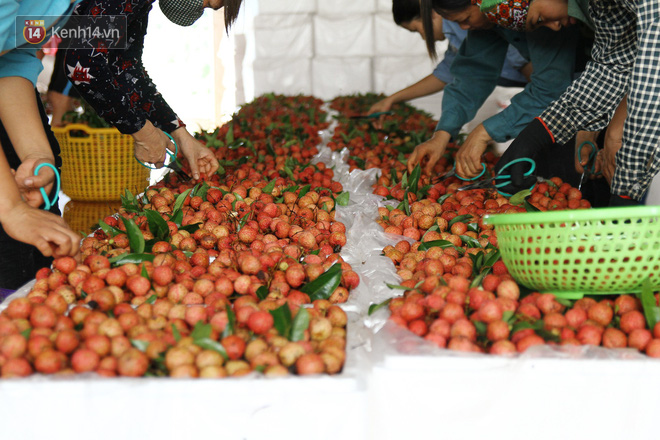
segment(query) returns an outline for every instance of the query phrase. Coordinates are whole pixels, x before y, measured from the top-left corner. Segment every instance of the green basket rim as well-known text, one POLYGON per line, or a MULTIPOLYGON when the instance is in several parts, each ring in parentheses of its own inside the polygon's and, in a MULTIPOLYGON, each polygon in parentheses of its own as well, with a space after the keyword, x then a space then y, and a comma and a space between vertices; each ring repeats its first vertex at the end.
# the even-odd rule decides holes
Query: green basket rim
POLYGON ((537 212, 506 214, 488 214, 483 217, 483 223, 487 225, 502 225, 550 223, 572 221, 601 220, 614 220, 634 218, 640 218, 660 216, 660 206, 637 206, 635 207, 619 207, 597 208, 574 210, 563 210, 547 212, 537 212))

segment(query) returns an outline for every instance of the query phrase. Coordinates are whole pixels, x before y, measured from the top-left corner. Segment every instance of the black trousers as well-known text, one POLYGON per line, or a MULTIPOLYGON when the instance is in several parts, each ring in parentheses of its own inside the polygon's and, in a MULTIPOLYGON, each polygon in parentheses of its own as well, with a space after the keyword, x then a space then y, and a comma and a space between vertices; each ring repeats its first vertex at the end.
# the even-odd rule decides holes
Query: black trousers
MULTIPOLYGON (((34 247, 9 237, 0 224, 0 288, 15 290, 34 278, 37 271, 43 267, 50 267, 53 258, 46 258, 34 247)), ((59 145, 49 126, 48 119, 38 94, 35 89, 35 94, 43 125, 55 158, 57 168, 61 168, 61 162, 59 145)), ((16 153, 4 127, 0 120, 0 143, 11 168, 17 169, 21 162, 16 153)), ((49 210, 56 215, 62 215, 57 204, 49 210)), ((55 187, 49 197, 54 197, 55 187)))

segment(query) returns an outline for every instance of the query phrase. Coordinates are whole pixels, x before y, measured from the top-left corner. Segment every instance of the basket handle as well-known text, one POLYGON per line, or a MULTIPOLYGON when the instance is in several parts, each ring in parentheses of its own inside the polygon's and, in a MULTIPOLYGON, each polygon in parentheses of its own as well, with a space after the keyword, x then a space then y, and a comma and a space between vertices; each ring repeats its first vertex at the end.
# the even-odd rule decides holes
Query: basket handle
POLYGON ((79 130, 85 132, 87 135, 87 137, 91 137, 92 133, 91 134, 89 125, 76 123, 77 124, 69 124, 62 127, 53 128, 53 131, 59 131, 67 133, 69 133, 74 130, 79 130))

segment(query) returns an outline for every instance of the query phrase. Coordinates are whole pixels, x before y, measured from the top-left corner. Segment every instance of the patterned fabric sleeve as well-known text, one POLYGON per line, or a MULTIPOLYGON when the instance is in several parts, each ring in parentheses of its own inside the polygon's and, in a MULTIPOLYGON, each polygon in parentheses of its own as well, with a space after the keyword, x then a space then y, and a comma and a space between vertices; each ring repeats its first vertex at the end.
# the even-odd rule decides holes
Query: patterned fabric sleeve
POLYGON ((123 133, 131 134, 140 130, 148 120, 163 131, 170 132, 184 125, 158 91, 146 72, 141 62, 144 39, 147 28, 148 16, 153 0, 83 0, 76 11, 76 15, 124 15, 127 19, 127 40, 125 49, 107 49, 97 46, 93 40, 81 39, 72 43, 67 53, 65 65, 68 76, 80 93, 105 120, 114 125, 123 133))
POLYGON ((605 127, 609 122, 616 108, 627 91, 629 76, 634 62, 637 43, 635 31, 635 15, 628 7, 622 7, 623 0, 600 0, 591 2, 590 7, 596 26, 594 46, 592 50, 592 60, 587 65, 585 72, 567 89, 563 95, 542 113, 541 118, 551 131, 557 143, 564 144, 579 130, 597 131, 605 127))
POLYGON ((616 169, 612 184, 612 193, 629 196, 636 200, 640 200, 648 189, 654 177, 660 170, 660 98, 660 68, 658 64, 660 57, 660 5, 657 0, 639 0, 636 5, 636 35, 638 43, 635 61, 630 81, 630 89, 627 101, 628 113, 625 123, 622 147, 616 155, 616 169))

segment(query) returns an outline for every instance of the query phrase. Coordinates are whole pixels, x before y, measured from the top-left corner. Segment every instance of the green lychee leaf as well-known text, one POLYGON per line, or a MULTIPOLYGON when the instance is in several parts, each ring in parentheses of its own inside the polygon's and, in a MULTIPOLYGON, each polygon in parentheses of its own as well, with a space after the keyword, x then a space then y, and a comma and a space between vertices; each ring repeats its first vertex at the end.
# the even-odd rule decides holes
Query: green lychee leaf
POLYGON ((529 212, 540 212, 540 209, 533 205, 526 199, 525 199, 523 204, 526 211, 529 212))
POLYGON ((660 322, 660 307, 658 307, 651 283, 650 278, 647 278, 642 284, 642 289, 639 295, 640 300, 642 304, 644 314, 647 323, 647 327, 652 330, 657 322, 660 322))
POLYGON ((120 196, 122 207, 126 212, 133 213, 139 213, 141 209, 137 197, 132 194, 128 189, 125 189, 125 194, 120 196))
POLYGON ((190 188, 178 195, 175 201, 173 208, 173 213, 179 211, 183 205, 184 202, 192 190, 192 188, 190 188))
POLYGON ((418 185, 421 174, 421 168, 419 164, 417 164, 411 174, 408 183, 410 192, 415 193, 417 193, 418 189, 418 185))
POLYGON ((149 341, 132 339, 130 341, 132 346, 133 346, 142 352, 145 352, 149 345, 149 341))
POLYGON ((571 307, 573 306, 573 301, 570 301, 572 300, 566 298, 556 297, 555 300, 560 304, 570 308, 571 307))
POLYGON ((337 205, 342 206, 346 206, 349 204, 350 198, 350 193, 346 191, 339 194, 335 197, 335 201, 337 205))
POLYGON ((403 209, 406 215, 410 216, 411 214, 411 209, 409 203, 408 197, 409 191, 405 191, 402 203, 403 203, 403 209))
POLYGON ((309 312, 305 308, 301 307, 298 311, 292 322, 290 335, 289 339, 293 342, 300 341, 304 339, 304 332, 309 328, 310 318, 309 312))
POLYGON ((438 198, 437 203, 441 204, 445 202, 445 200, 452 196, 454 194, 450 193, 448 193, 438 198))
POLYGON ((527 189, 520 191, 511 196, 510 200, 509 198, 509 203, 514 206, 518 206, 522 204, 528 196, 532 193, 530 189, 527 189))
POLYGON ((388 283, 385 283, 388 288, 394 290, 403 290, 405 291, 409 290, 413 290, 409 287, 407 287, 400 285, 396 285, 388 283))
POLYGON ((177 210, 171 215, 170 220, 174 223, 179 227, 181 227, 181 225, 183 218, 183 213, 181 210, 177 210))
MULTIPOLYGON (((520 321, 516 323, 512 327, 511 331, 511 335, 512 335, 521 330, 528 329, 535 329, 535 323, 532 323, 528 321, 520 321)), ((541 321, 542 323, 542 320, 538 320, 541 321)))
POLYGON ((481 248, 481 246, 478 240, 469 236, 463 235, 459 235, 459 236, 464 244, 469 248, 481 248))
POLYGON ((474 320, 472 321, 471 321, 475 327, 476 331, 479 336, 485 336, 487 332, 487 324, 481 321, 474 320))
POLYGON ((201 322, 203 321, 198 321, 195 325, 190 335, 193 340, 208 338, 210 337, 212 330, 211 324, 205 323, 201 322))
POLYGON ((323 274, 314 280, 306 284, 300 288, 301 292, 309 294, 311 302, 317 299, 328 299, 339 285, 341 281, 341 277, 342 273, 341 264, 335 263, 323 274))
POLYGON ((287 302, 280 307, 274 310, 269 310, 269 313, 273 316, 274 320, 274 326, 280 335, 288 339, 290 334, 292 323, 292 318, 290 309, 287 302))
POLYGON ((263 189, 262 192, 268 194, 272 194, 273 190, 274 190, 275 186, 276 179, 272 179, 263 189))
POLYGON ((203 182, 199 189, 196 191, 195 195, 200 197, 205 201, 207 201, 207 194, 210 187, 206 182, 203 182))
POLYGON ((150 297, 149 296, 145 302, 152 305, 155 303, 158 298, 155 294, 152 294, 150 297))
POLYGON ((25 339, 29 339, 31 334, 32 328, 27 328, 20 333, 25 339))
POLYGON ((186 231, 192 234, 199 229, 200 229, 201 225, 201 223, 193 223, 183 226, 181 226, 177 229, 186 231))
POLYGON ((270 139, 268 139, 267 142, 266 146, 267 152, 270 156, 275 157, 276 157, 276 153, 273 147, 270 139))
POLYGON ((176 342, 178 342, 180 341, 182 337, 180 332, 176 326, 174 325, 176 324, 171 324, 171 325, 173 336, 176 342))
POLYGON ((486 258, 484 264, 485 267, 492 267, 500 258, 500 250, 495 248, 495 250, 491 252, 486 253, 486 258))
POLYGON ((261 286, 256 290, 256 294, 259 300, 263 300, 268 296, 269 292, 267 287, 265 286, 261 286))
POLYGON ((98 223, 99 226, 103 231, 106 234, 110 237, 114 237, 120 234, 123 234, 124 232, 117 228, 109 225, 105 222, 101 220, 98 223))
POLYGON ((194 341, 194 344, 202 348, 202 349, 215 351, 219 353, 227 360, 230 359, 225 349, 220 342, 213 340, 209 338, 202 338, 194 341))
POLYGON ((503 312, 502 320, 505 322, 508 322, 506 323, 511 324, 515 317, 515 311, 509 310, 507 310, 503 312))
POLYGON ((140 229, 136 224, 134 220, 125 217, 121 217, 121 219, 124 224, 126 228, 126 232, 129 239, 129 245, 132 253, 136 253, 139 254, 144 252, 145 244, 144 237, 140 229))
POLYGON ((230 144, 234 142, 234 135, 233 131, 234 125, 233 127, 233 122, 231 122, 228 127, 228 130, 225 138, 225 142, 226 144, 230 144))
POLYGON ((456 249, 458 253, 462 255, 465 253, 465 249, 454 245, 450 242, 446 240, 436 240, 424 242, 419 246, 418 250, 427 250, 433 247, 448 248, 452 248, 456 249))
POLYGON ((284 166, 283 169, 283 173, 284 171, 285 175, 289 177, 290 179, 295 181, 295 178, 292 171, 291 170, 288 166, 284 166))
POLYGON ((368 313, 369 316, 376 312, 378 310, 389 305, 392 299, 393 298, 390 298, 380 303, 374 303, 369 306, 368 313))
POLYGON ((301 198, 309 192, 311 188, 311 186, 309 183, 301 188, 300 189, 298 196, 300 198, 301 198))
POLYGON ((115 267, 123 265, 129 263, 139 264, 146 261, 151 261, 152 263, 156 255, 152 254, 142 253, 138 254, 134 253, 127 253, 110 258, 109 257, 109 262, 115 267))
POLYGON ((147 279, 148 280, 150 280, 150 278, 147 270, 145 265, 142 265, 141 274, 141 276, 147 279))
POLYGON ((472 215, 468 214, 464 214, 466 215, 462 215, 454 217, 450 222, 449 220, 449 227, 450 227, 456 223, 460 222, 465 223, 470 220, 472 219, 472 215))
POLYGON ((391 185, 395 185, 398 181, 397 172, 395 168, 391 168, 390 173, 390 181, 391 185))
POLYGON ((423 242, 424 240, 424 239, 429 232, 437 231, 439 228, 440 227, 436 224, 434 224, 427 230, 421 238, 420 241, 423 242))
POLYGON ((235 315, 231 307, 227 307, 226 310, 228 321, 228 322, 223 331, 222 336, 223 338, 234 334, 234 330, 236 326, 236 320, 235 315))

